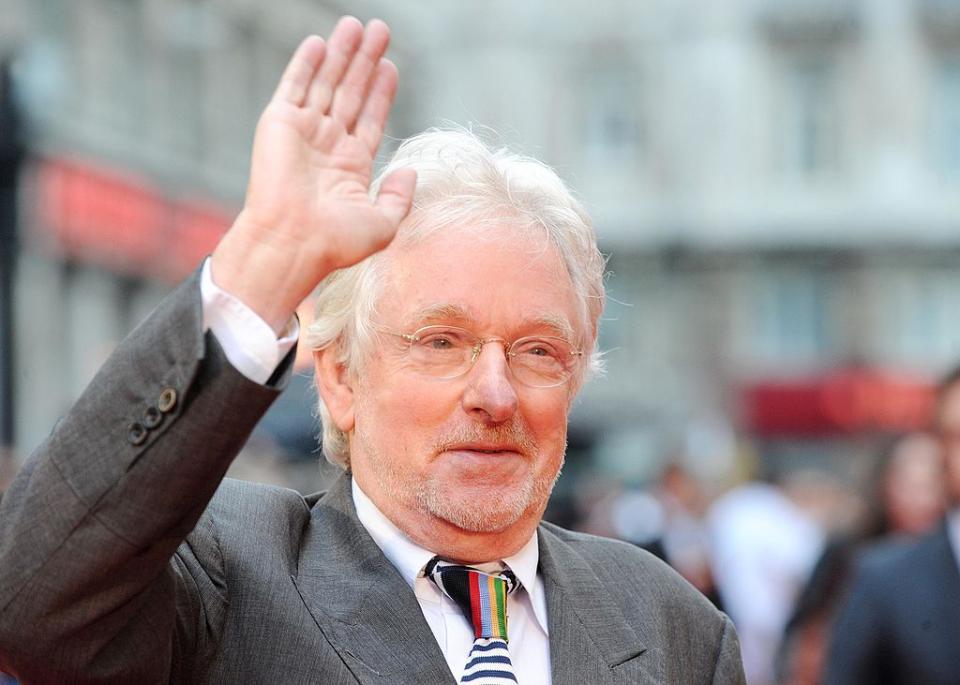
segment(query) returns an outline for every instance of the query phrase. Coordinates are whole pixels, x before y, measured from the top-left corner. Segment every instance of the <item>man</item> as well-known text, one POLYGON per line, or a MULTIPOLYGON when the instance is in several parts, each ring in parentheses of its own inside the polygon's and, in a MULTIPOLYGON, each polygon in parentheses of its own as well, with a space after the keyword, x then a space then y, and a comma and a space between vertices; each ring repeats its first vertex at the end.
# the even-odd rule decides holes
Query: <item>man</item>
POLYGON ((463 133, 433 133, 407 142, 370 192, 370 170, 396 87, 396 69, 383 57, 389 37, 385 24, 345 18, 326 42, 311 36, 297 49, 257 127, 246 205, 208 263, 122 344, 73 409, 22 471, 0 509, 0 665, 29 682, 536 683, 742 683, 736 635, 728 620, 666 567, 632 547, 539 523, 564 457, 567 413, 591 363, 603 301, 602 262, 587 217, 554 173, 538 163, 488 149, 463 133), (284 381, 297 326, 292 311, 319 284, 318 316, 308 335, 315 354, 327 454, 348 469, 327 494, 304 499, 290 491, 221 480, 227 466, 284 381))
POLYGON ((827 664, 826 682, 834 684, 935 685, 960 683, 960 661, 957 657, 957 646, 960 642, 960 508, 960 402, 960 368, 946 376, 939 386, 935 425, 942 451, 946 489, 952 505, 943 522, 932 531, 911 542, 890 542, 866 551, 860 561, 847 598, 834 624, 827 664))

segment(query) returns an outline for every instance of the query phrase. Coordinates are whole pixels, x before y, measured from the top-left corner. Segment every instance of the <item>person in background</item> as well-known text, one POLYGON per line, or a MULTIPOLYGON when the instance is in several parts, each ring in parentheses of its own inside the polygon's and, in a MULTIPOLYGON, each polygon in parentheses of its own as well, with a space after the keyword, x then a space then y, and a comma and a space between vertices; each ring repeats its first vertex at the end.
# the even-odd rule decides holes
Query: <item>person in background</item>
MULTIPOLYGON (((711 544, 711 565, 720 600, 737 627, 742 643, 743 657, 747 680, 753 685, 767 685, 774 682, 775 658, 786 625, 797 597, 806 582, 824 544, 824 531, 812 514, 798 504, 799 498, 791 494, 790 479, 794 476, 787 474, 780 484, 757 481, 748 482, 725 493, 712 504, 708 512, 707 521, 711 544)), ((802 490, 808 490, 804 476, 802 490)))
POLYGON ((713 577, 710 561, 710 541, 705 522, 705 518, 710 500, 704 484, 678 459, 668 463, 661 473, 656 494, 663 507, 665 514, 663 541, 665 560, 716 605, 722 608, 713 577))
POLYGON ((941 445, 932 433, 917 432, 899 436, 890 442, 880 457, 873 479, 872 496, 857 507, 847 505, 846 510, 865 511, 848 526, 841 526, 832 536, 799 597, 786 628, 778 659, 778 683, 785 685, 817 685, 822 682, 831 630, 838 609, 847 593, 856 560, 866 547, 921 535, 932 529, 943 516, 944 508, 941 445))
POLYGON ((960 661, 957 657, 960 640, 960 371, 959 367, 947 375, 939 385, 934 430, 941 448, 941 472, 948 499, 948 509, 938 525, 924 535, 911 539, 900 539, 868 549, 858 559, 849 591, 832 629, 824 681, 830 685, 864 685, 877 684, 944 685, 960 683, 960 661))
POLYGON ((903 436, 894 443, 882 463, 876 489, 877 512, 873 536, 913 536, 923 534, 932 529, 943 517, 945 504, 942 447, 936 436, 927 432, 917 432, 903 436))

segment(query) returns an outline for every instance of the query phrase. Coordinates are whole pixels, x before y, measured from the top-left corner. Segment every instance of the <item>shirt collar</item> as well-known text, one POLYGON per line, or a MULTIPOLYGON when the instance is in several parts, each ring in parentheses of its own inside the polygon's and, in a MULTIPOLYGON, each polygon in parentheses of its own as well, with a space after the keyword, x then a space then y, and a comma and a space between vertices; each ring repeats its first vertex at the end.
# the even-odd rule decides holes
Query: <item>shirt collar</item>
POLYGON ((414 543, 394 524, 385 516, 360 488, 355 479, 351 479, 352 494, 358 519, 388 559, 399 572, 408 585, 412 588, 417 577, 435 554, 414 543))
MULTIPOLYGON (((361 489, 356 480, 352 479, 351 488, 358 519, 388 559, 412 589, 417 578, 421 576, 425 566, 436 554, 414 543, 394 524, 386 517, 361 489)), ((537 619, 546 632, 547 626, 542 582, 538 582, 537 571, 539 560, 538 536, 535 530, 528 542, 515 554, 503 559, 503 563, 514 573, 530 596, 537 619)))

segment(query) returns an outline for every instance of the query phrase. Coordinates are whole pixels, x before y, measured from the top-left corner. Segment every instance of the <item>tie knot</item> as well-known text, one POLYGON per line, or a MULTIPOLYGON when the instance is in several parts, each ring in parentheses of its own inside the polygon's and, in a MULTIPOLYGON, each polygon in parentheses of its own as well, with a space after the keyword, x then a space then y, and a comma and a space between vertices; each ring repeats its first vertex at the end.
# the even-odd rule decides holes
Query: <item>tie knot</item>
POLYGON ((507 629, 506 606, 507 596, 518 588, 520 584, 515 575, 508 568, 496 574, 488 574, 472 567, 447 562, 435 557, 426 566, 425 573, 447 596, 455 602, 474 627, 475 638, 497 638, 507 641, 507 629))

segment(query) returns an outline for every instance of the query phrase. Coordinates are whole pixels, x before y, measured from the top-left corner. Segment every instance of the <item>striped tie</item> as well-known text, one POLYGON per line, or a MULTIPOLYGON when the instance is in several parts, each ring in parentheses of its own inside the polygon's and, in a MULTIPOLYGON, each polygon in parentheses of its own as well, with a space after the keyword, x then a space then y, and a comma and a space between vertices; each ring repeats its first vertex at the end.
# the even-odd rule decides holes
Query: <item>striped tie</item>
POLYGON ((521 585, 509 568, 495 575, 486 574, 476 569, 443 561, 435 557, 426 566, 425 573, 449 597, 458 605, 474 629, 475 640, 468 656, 467 663, 459 682, 472 685, 507 685, 518 682, 508 652, 506 604, 507 596, 521 585))

